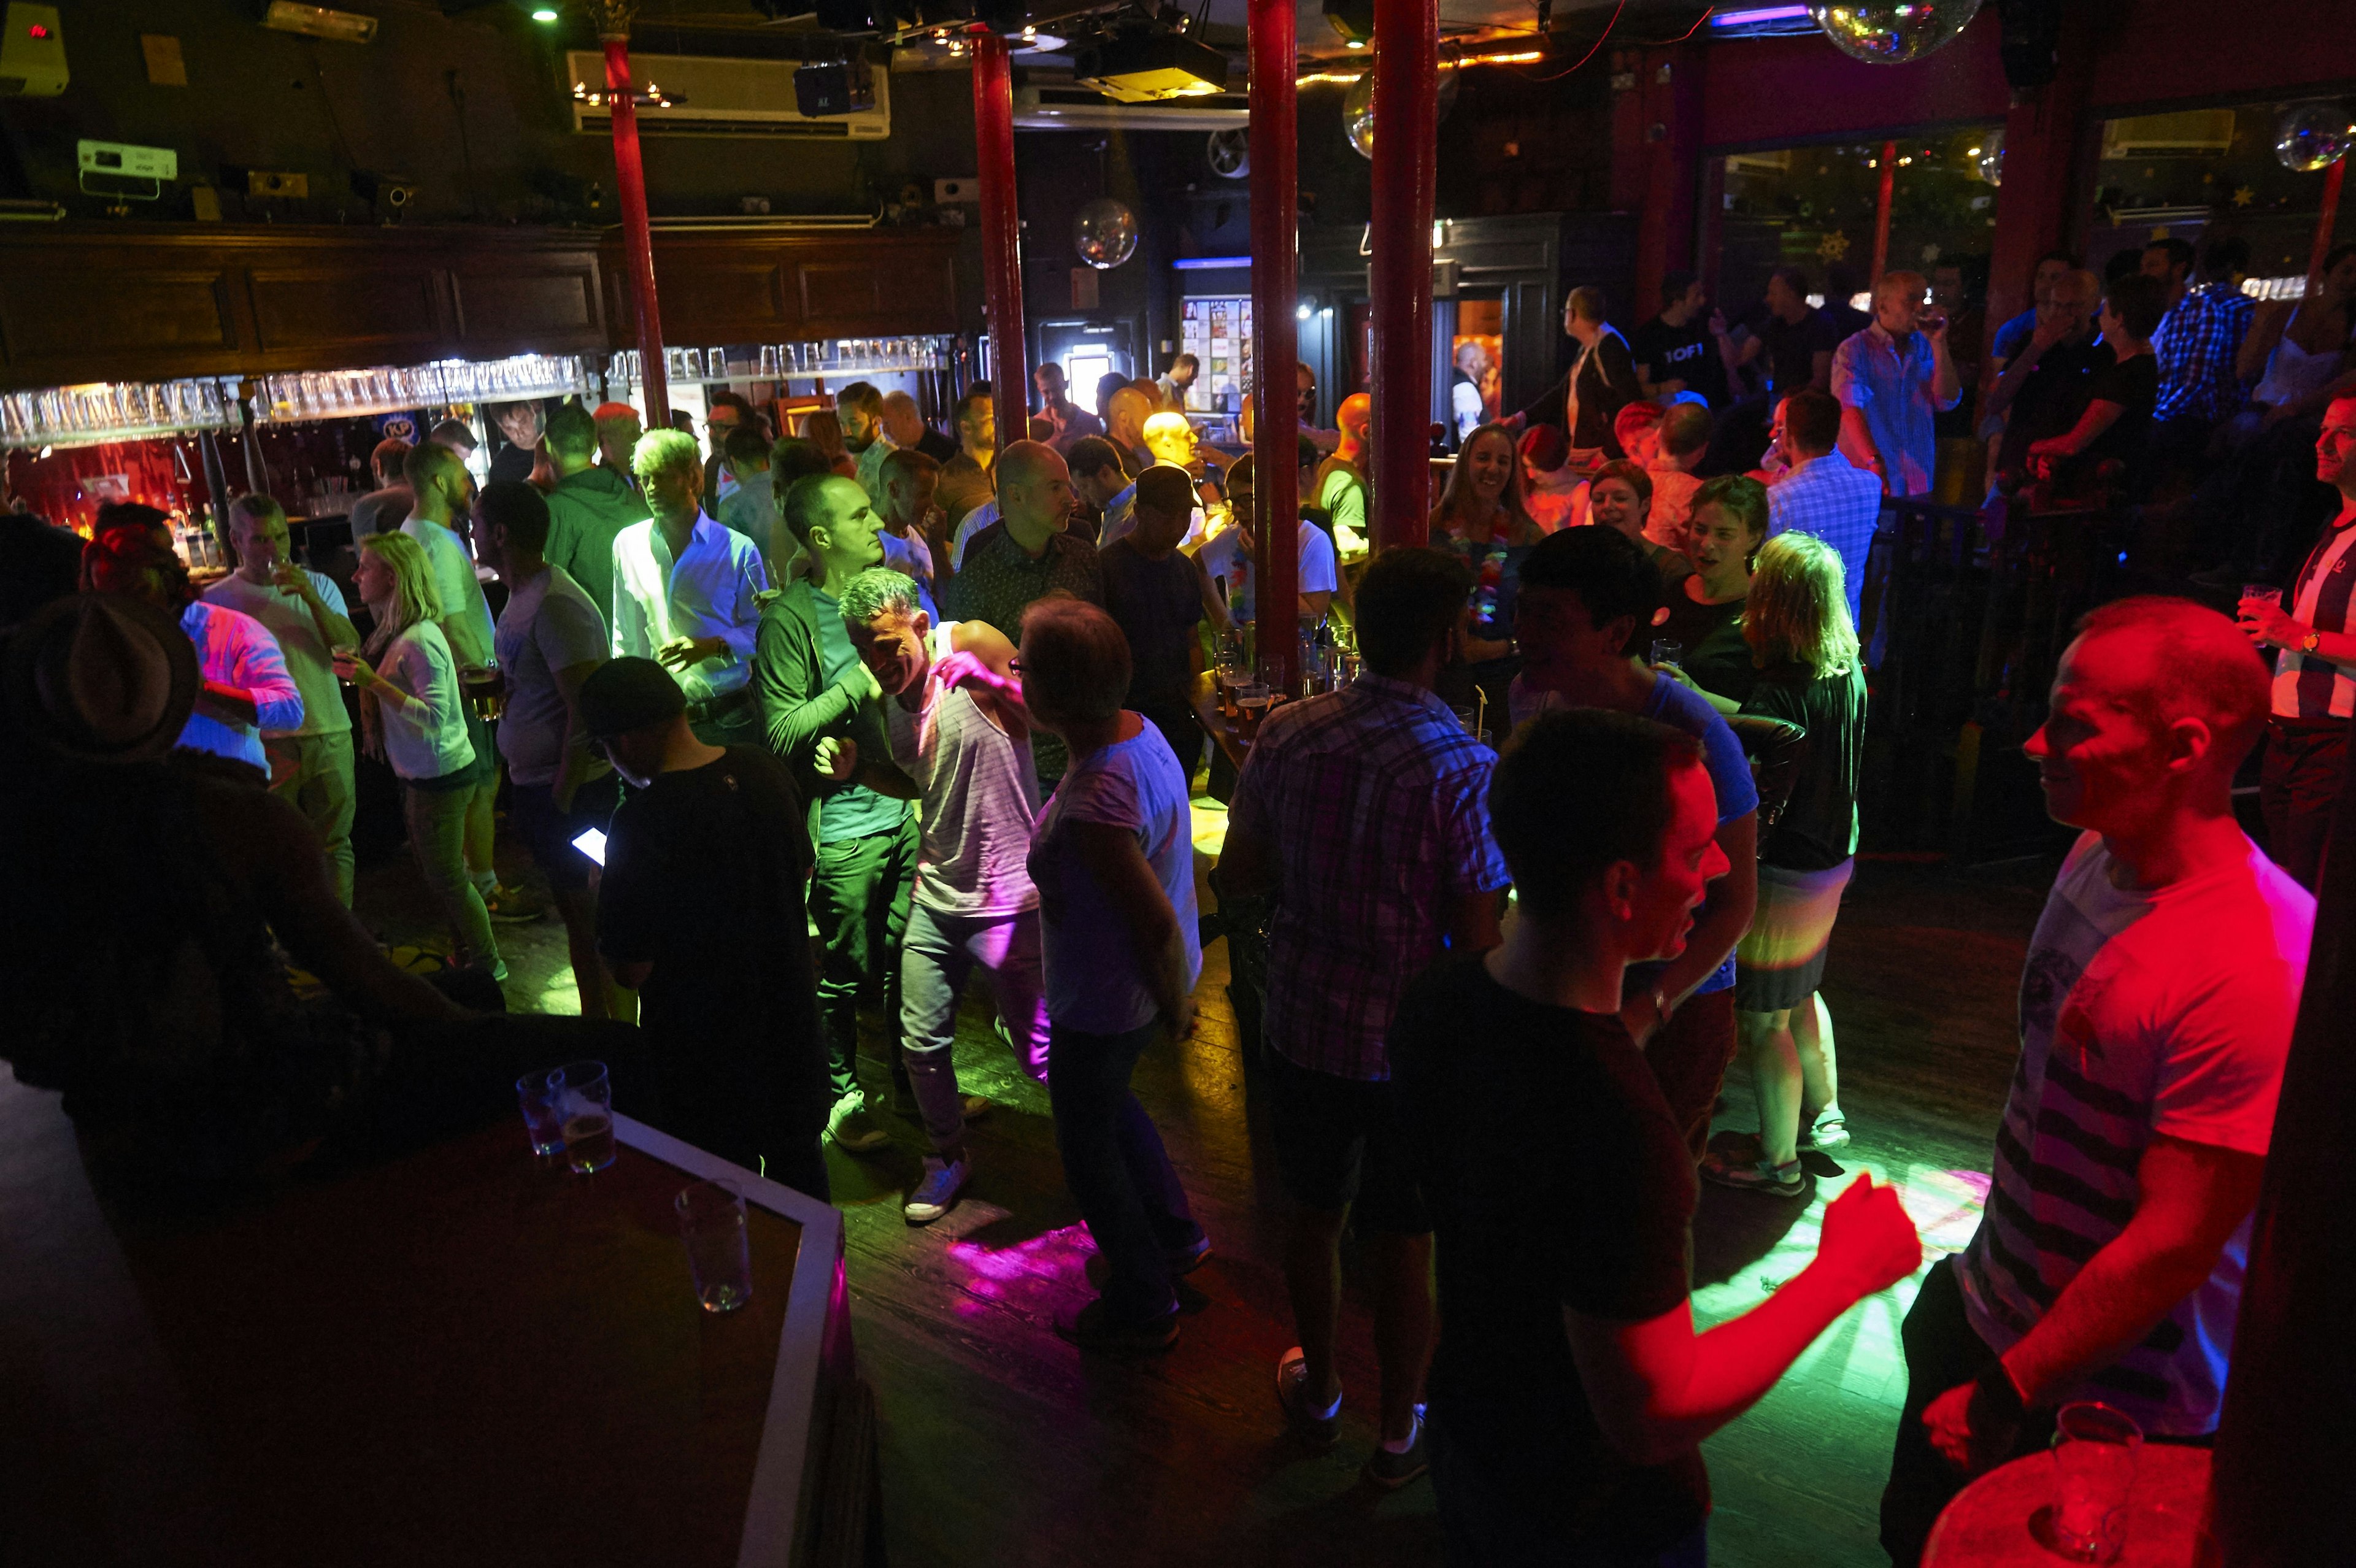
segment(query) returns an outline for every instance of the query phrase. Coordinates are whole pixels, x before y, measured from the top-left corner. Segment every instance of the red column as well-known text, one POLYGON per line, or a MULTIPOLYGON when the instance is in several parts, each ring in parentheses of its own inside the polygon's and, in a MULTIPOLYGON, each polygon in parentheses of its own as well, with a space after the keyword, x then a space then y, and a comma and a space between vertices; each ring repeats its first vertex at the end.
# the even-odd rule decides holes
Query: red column
POLYGON ((1879 161, 1879 178, 1875 231, 1873 240, 1869 287, 1877 289, 1886 268, 1898 152, 1898 143, 1887 140, 1881 146, 1879 161))
POLYGON ((1293 0, 1250 0, 1248 16, 1250 55, 1249 145, 1253 273, 1254 537, 1257 542, 1258 666, 1273 688, 1293 693, 1298 684, 1298 424, 1296 59, 1298 22, 1293 0))
POLYGON ((2087 144, 2088 103, 2094 52, 2094 7, 2066 6, 2057 52, 2055 79, 2046 86, 2015 92, 2005 120, 2002 180, 1997 191, 1986 316, 1991 329, 2030 307, 2035 258, 2071 240, 2074 208, 2084 187, 2079 177, 2087 144))
POLYGON ((1373 526, 1376 548, 1425 543, 1430 499, 1429 434, 1431 414, 1432 309, 1430 238, 1436 181, 1437 0, 1375 0, 1375 130, 1370 283, 1373 317, 1373 526))
POLYGON ((979 24, 968 30, 973 55, 973 96, 984 259, 985 299, 991 336, 994 400, 1000 451, 1027 436, 1028 367, 1023 310, 1015 177, 1011 70, 1005 39, 979 24))
POLYGON ((2311 283, 2319 280, 2325 258, 2333 247, 2338 211, 2348 160, 2344 155, 2332 163, 2328 169, 2308 273, 2311 283))
POLYGON ((627 16, 619 16, 620 31, 601 33, 606 65, 606 86, 616 159, 617 193, 625 228, 625 257, 631 279, 638 348, 642 363, 647 430, 668 429, 669 422, 666 368, 638 137, 627 38, 627 16))

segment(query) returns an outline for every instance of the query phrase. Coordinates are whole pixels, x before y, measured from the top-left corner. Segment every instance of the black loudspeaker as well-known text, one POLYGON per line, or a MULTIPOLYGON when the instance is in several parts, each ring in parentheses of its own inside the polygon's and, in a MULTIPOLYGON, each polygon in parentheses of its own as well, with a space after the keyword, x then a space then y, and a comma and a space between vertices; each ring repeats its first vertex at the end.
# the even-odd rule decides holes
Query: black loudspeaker
POLYGON ((809 117, 841 115, 872 110, 876 100, 872 72, 864 58, 855 57, 849 61, 802 65, 794 73, 798 113, 809 117))
POLYGON ((1999 0, 2000 59, 2008 85, 2016 91, 2040 88, 2051 83, 2056 76, 2062 0, 1999 0))

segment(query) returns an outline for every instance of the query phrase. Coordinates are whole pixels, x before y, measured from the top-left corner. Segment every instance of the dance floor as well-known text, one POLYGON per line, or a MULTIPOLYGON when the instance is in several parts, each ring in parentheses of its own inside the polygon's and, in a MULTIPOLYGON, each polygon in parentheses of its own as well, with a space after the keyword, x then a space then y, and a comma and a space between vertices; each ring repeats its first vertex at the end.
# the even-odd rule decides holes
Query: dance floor
MULTIPOLYGON (((886 1112, 895 1143, 878 1158, 830 1154, 836 1199, 846 1210, 858 1358, 878 1397, 889 1549, 898 1568, 991 1564, 1408 1564, 1437 1562, 1439 1542, 1428 1482, 1387 1495, 1361 1480, 1376 1386, 1369 1309, 1354 1285, 1344 1328, 1345 1421, 1340 1445, 1319 1454, 1285 1434, 1271 1396, 1275 1360, 1293 1341, 1280 1267, 1280 1209, 1259 1077, 1236 1038, 1223 941, 1206 950, 1197 1035, 1182 1049, 1150 1051, 1136 1078, 1215 1246, 1174 1350, 1139 1363, 1083 1356, 1052 1333, 1054 1314, 1086 1300, 1087 1235, 1062 1182, 1044 1091, 1020 1075, 973 987, 956 1049, 964 1085, 999 1103, 972 1136, 978 1175, 958 1210, 926 1231, 905 1226, 897 1201, 919 1169, 921 1130, 886 1112)), ((1754 1304, 1813 1254, 1824 1200, 1860 1168, 1899 1184, 1933 1256, 1965 1245, 1977 1222, 1994 1131, 2014 1058, 2014 995, 2026 941, 2052 871, 2049 861, 1966 872, 1934 860, 1862 859, 1833 943, 1827 986, 1854 1143, 1837 1161, 1811 1155, 1816 1188, 1805 1203, 1706 1187, 1695 1225, 1697 1317, 1712 1322, 1754 1304)), ((1711 1556, 1718 1568, 1882 1568, 1874 1516, 1905 1382, 1897 1334, 1914 1284, 1864 1301, 1822 1338, 1758 1407, 1707 1444, 1716 1500, 1711 1556)), ((498 928, 518 1008, 576 1009, 560 929, 553 921, 498 928)), ((398 856, 364 871, 360 904, 388 938, 439 942, 413 869, 398 856)), ((1755 1127, 1751 1094, 1738 1067, 1719 1115, 1719 1130, 1755 1127)), ((881 1019, 868 1019, 866 1072, 888 1104, 881 1019)), ((1579 1192, 1529 1192, 1528 1223, 1543 1226, 1579 1192)), ((1200 817, 1197 843, 1215 844, 1216 820, 1200 817)))

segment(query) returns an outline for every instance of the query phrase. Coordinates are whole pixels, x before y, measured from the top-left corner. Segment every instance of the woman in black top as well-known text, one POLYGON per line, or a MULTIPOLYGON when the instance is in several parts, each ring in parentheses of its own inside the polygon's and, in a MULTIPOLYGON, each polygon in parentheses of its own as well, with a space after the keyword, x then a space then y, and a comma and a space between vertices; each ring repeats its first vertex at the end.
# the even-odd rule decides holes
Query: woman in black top
POLYGON ((1656 621, 1652 638, 1679 644, 1678 666, 1722 712, 1733 713, 1749 694, 1757 672, 1741 628, 1746 599, 1751 592, 1751 563, 1766 539, 1768 509, 1765 487, 1745 475, 1723 475, 1705 482, 1695 494, 1686 552, 1694 572, 1669 589, 1667 606, 1656 621))
POLYGON ((1703 1175, 1727 1185, 1796 1197, 1806 1189, 1796 1151, 1802 1139, 1825 1151, 1845 1146, 1849 1136, 1837 1101, 1837 1070, 1829 1016, 1818 993, 1828 939, 1851 869, 1857 837, 1857 795, 1866 718, 1867 693, 1838 553, 1815 536, 1786 532, 1761 549, 1742 624, 1758 668, 1756 682, 1740 712, 1803 728, 1809 741, 1786 805, 1772 824, 1762 821, 1757 913, 1737 950, 1736 1021, 1762 1114, 1758 1157, 1746 1163, 1716 1150, 1704 1161, 1703 1175))

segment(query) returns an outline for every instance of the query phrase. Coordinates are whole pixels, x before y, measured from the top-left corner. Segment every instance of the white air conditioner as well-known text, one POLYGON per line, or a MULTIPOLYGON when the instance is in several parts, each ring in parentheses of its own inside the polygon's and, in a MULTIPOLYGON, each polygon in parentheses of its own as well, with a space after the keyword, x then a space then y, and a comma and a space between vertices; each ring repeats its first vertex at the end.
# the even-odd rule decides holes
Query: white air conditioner
POLYGON ((2184 156, 2222 154, 2232 148, 2236 116, 2232 109, 2179 112, 2105 121, 2101 156, 2106 160, 2142 157, 2184 156))
POLYGON ((1051 82, 1022 86, 1015 91, 1013 122, 1018 127, 1041 130, 1116 128, 1134 130, 1210 131, 1248 124, 1248 98, 1245 93, 1224 93, 1131 103, 1117 102, 1091 88, 1051 82))
MULTIPOLYGON (((634 85, 640 93, 658 89, 669 104, 642 104, 636 114, 641 136, 715 136, 880 140, 890 134, 889 72, 880 65, 873 69, 874 104, 872 109, 841 116, 808 117, 797 112, 794 80, 797 61, 633 53, 634 85)), ((566 58, 574 95, 573 106, 575 132, 609 132, 612 116, 606 107, 584 101, 581 93, 604 93, 605 63, 601 52, 569 51, 566 58)))

